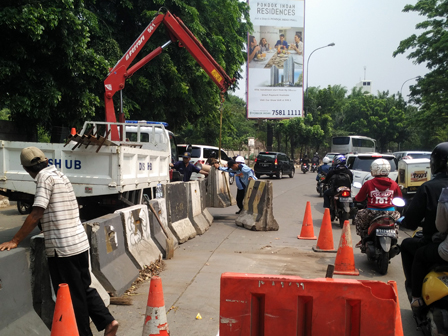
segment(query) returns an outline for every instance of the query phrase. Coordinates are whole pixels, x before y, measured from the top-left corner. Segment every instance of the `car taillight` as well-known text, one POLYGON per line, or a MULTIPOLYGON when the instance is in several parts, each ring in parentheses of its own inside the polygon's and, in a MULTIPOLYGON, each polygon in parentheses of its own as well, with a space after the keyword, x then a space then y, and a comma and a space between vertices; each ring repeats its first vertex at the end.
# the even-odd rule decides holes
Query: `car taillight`
POLYGON ((199 163, 204 164, 205 164, 205 160, 198 160, 199 163))
POLYGON ((349 191, 343 191, 341 194, 342 197, 350 197, 351 192, 349 191))
POLYGON ((254 161, 256 163, 258 159, 256 157, 254 161))
POLYGON ((278 161, 276 157, 274 164, 277 165, 278 165, 278 161))

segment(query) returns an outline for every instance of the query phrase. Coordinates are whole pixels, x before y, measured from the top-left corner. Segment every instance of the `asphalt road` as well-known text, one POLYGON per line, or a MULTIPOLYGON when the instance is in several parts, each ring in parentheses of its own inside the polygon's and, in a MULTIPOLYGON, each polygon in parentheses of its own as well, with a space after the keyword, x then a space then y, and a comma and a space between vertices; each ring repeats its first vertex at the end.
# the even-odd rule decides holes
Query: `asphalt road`
MULTIPOLYGON (((272 179, 274 187, 274 215, 280 227, 279 231, 271 232, 254 232, 235 226, 237 206, 221 209, 209 209, 215 218, 213 225, 205 234, 183 244, 175 252, 174 259, 165 261, 165 269, 161 274, 170 332, 172 336, 187 336, 191 335, 214 336, 218 333, 219 315, 220 276, 224 272, 259 273, 263 274, 296 275, 306 278, 321 278, 325 276, 327 265, 335 262, 335 253, 316 253, 311 250, 317 241, 296 239, 299 235, 307 201, 311 203, 315 235, 318 235, 323 213, 322 200, 315 190, 315 174, 298 174, 292 179, 286 176, 281 180, 272 179), (202 317, 201 321, 196 319, 198 312, 202 317)), ((387 276, 382 276, 377 273, 373 264, 367 261, 367 257, 355 249, 355 263, 361 274, 356 277, 334 275, 335 278, 363 279, 385 281, 396 280, 398 287, 404 334, 408 336, 421 335, 416 329, 406 297, 400 255, 392 259, 387 276)), ((139 287, 131 306, 110 306, 111 312, 120 323, 119 335, 141 336, 149 286, 147 281, 139 287)), ((18 225, 24 217, 14 213, 14 207, 0 211, 0 232, 0 240, 12 235, 14 231, 11 227, 18 225)), ((335 222, 333 228, 335 248, 339 245, 341 230, 335 222)), ((358 241, 354 226, 351 226, 353 245, 358 241)), ((408 237, 410 231, 400 231, 400 239, 408 237)), ((103 335, 103 332, 97 332, 92 324, 95 336, 103 335)), ((232 189, 236 194, 236 187, 232 185, 232 189)))

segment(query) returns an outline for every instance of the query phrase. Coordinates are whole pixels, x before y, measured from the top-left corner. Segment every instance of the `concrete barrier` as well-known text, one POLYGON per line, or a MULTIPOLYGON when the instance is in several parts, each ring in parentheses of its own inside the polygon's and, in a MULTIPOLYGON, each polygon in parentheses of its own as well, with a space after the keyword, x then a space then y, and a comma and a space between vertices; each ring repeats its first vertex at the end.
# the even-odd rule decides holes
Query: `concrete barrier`
MULTIPOLYGON (((55 297, 50 278, 47 259, 45 251, 45 243, 43 233, 32 237, 30 242, 31 250, 30 259, 31 261, 30 266, 32 274, 32 279, 31 283, 34 309, 49 329, 51 329, 52 322, 55 304, 55 297)), ((95 288, 98 292, 106 306, 109 306, 110 302, 110 296, 92 272, 90 273, 92 282, 90 287, 95 288)))
POLYGON ((188 187, 188 216, 196 231, 200 235, 204 234, 209 228, 209 223, 206 218, 203 214, 202 209, 202 203, 200 185, 198 181, 192 181, 187 183, 188 187))
POLYGON ((208 177, 207 194, 208 199, 207 202, 207 206, 212 207, 224 208, 236 204, 236 200, 232 195, 230 191, 229 174, 212 168, 210 172, 208 177))
POLYGON ((45 336, 50 335, 50 331, 38 315, 33 308, 31 288, 31 272, 29 266, 29 251, 24 248, 18 248, 13 250, 0 253, 0 335, 5 336, 45 336))
POLYGON ((259 231, 277 231, 279 228, 278 224, 273 215, 273 191, 272 182, 270 181, 251 180, 248 185, 246 194, 244 200, 244 208, 236 220, 236 225, 244 227, 250 230, 259 231))
POLYGON ((187 197, 188 187, 187 183, 181 182, 175 182, 164 185, 167 204, 168 222, 169 227, 179 243, 183 243, 190 239, 194 238, 197 234, 196 231, 188 217, 188 195, 187 197))
POLYGON ((125 248, 125 239, 122 222, 120 214, 110 214, 88 221, 84 223, 89 238, 91 249, 91 257, 92 271, 104 288, 116 296, 121 296, 131 285, 139 275, 138 270, 127 254, 125 248))
POLYGON ((133 261, 137 268, 144 269, 145 266, 150 264, 161 258, 161 253, 159 249, 153 241, 151 237, 151 230, 148 213, 148 209, 146 205, 137 205, 118 210, 114 213, 119 213, 121 216, 125 238, 126 251, 131 260, 133 261))
POLYGON ((201 200, 201 204, 202 212, 208 223, 210 226, 213 222, 213 217, 210 213, 207 208, 208 207, 207 202, 207 187, 208 179, 204 179, 206 180, 200 180, 199 183, 200 192, 201 200))
POLYGON ((0 195, 0 208, 4 207, 8 207, 10 204, 9 199, 7 197, 3 196, 0 195))
MULTIPOLYGON (((148 210, 149 214, 149 218, 151 230, 151 236, 154 242, 159 249, 162 253, 163 257, 166 258, 166 237, 157 220, 152 212, 148 210)), ((160 198, 151 200, 150 203, 158 215, 163 225, 169 236, 173 241, 175 250, 178 246, 178 242, 176 238, 171 231, 168 226, 168 218, 167 213, 166 202, 165 198, 160 198)))

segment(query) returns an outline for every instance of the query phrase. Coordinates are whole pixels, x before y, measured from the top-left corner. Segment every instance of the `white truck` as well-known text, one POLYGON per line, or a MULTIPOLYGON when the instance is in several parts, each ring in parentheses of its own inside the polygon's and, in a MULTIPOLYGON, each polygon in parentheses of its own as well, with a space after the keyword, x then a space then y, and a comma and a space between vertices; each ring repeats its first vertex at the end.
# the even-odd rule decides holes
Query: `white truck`
POLYGON ((152 195, 158 183, 164 184, 170 181, 169 163, 177 157, 175 140, 173 134, 165 129, 163 123, 137 122, 128 121, 128 123, 86 122, 79 135, 71 136, 67 144, 0 141, 0 194, 7 196, 14 201, 22 201, 32 205, 35 191, 35 183, 29 175, 20 164, 20 153, 23 148, 33 146, 40 148, 46 155, 50 164, 54 165, 68 177, 72 184, 79 203, 81 207, 81 215, 87 218, 108 213, 112 210, 127 205, 141 203, 144 194, 152 195), (120 141, 110 141, 110 134, 112 128, 118 128, 120 135, 120 141))

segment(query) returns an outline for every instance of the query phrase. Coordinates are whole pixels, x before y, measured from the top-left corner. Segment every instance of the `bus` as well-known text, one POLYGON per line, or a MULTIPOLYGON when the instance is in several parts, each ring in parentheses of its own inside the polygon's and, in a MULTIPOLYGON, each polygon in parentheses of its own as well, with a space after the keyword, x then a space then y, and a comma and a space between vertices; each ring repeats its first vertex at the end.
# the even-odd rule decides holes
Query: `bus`
POLYGON ((358 153, 375 152, 375 140, 371 138, 364 136, 353 135, 351 136, 340 136, 332 138, 331 148, 331 152, 339 153, 343 154, 352 153, 358 153))

